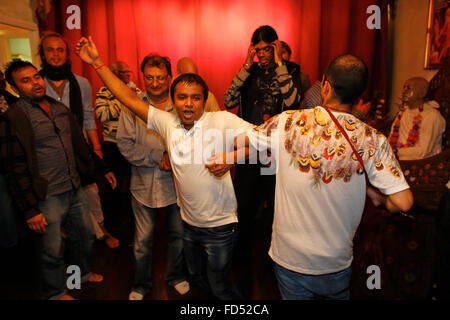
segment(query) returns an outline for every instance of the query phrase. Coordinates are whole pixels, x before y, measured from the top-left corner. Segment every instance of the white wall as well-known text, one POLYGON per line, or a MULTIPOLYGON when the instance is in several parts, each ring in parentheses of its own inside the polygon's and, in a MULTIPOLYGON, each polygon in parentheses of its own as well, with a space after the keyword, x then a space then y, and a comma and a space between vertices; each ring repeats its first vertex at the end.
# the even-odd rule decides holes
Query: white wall
POLYGON ((9 46, 7 42, 7 38, 12 37, 25 37, 30 39, 30 45, 32 49, 32 55, 33 63, 37 66, 39 61, 36 55, 39 41, 39 31, 33 7, 36 0, 0 0, 0 68, 11 59, 9 52, 9 46))
POLYGON ((424 69, 425 61, 426 35, 428 19, 429 0, 398 0, 394 25, 395 30, 394 37, 393 70, 392 92, 389 118, 394 117, 398 109, 395 104, 400 96, 404 82, 414 76, 420 76, 430 81, 437 71, 436 69, 424 69))

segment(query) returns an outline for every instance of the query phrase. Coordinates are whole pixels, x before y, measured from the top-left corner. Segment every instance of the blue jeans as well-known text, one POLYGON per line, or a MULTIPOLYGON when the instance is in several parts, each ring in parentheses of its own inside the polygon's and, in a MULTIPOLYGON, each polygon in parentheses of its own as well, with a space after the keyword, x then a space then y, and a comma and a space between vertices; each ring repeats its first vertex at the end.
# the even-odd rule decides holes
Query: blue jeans
POLYGON ((229 278, 232 264, 232 258, 234 249, 238 235, 238 227, 236 223, 210 228, 201 228, 192 226, 184 222, 184 248, 188 268, 192 281, 222 300, 231 300, 242 299, 242 296, 239 294, 229 278))
POLYGON ((45 201, 40 201, 39 206, 48 224, 46 233, 36 236, 37 240, 37 244, 43 297, 46 299, 57 299, 65 293, 65 282, 66 272, 65 265, 75 265, 79 266, 81 270, 82 282, 86 280, 90 276, 91 268, 91 251, 93 240, 91 223, 89 219, 89 211, 86 206, 86 202, 83 191, 80 187, 79 189, 66 192, 58 195, 50 196, 45 201), (61 227, 63 227, 67 236, 64 248, 64 254, 62 251, 62 236, 61 227))
POLYGON ((312 300, 316 298, 320 298, 330 300, 349 300, 350 295, 349 286, 351 271, 350 267, 341 271, 334 273, 319 275, 308 275, 295 272, 282 267, 274 262, 275 274, 280 292, 283 300, 312 300))
MULTIPOLYGON (((152 257, 154 228, 158 209, 145 206, 132 197, 132 207, 135 219, 134 255, 136 263, 133 290, 139 292, 144 295, 150 291, 152 280, 152 257)), ((165 278, 169 285, 173 286, 181 282, 186 280, 184 270, 183 241, 183 227, 180 215, 179 208, 176 203, 165 207, 166 220, 168 236, 168 256, 166 278, 165 278)))

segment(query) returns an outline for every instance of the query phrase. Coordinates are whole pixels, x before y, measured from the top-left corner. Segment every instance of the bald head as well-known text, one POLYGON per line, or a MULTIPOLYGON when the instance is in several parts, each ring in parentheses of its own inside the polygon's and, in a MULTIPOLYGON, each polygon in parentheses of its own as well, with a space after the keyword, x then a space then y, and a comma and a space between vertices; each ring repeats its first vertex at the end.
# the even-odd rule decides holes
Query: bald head
POLYGON ((113 73, 117 76, 125 83, 126 83, 130 82, 131 78, 131 71, 127 64, 125 62, 121 61, 116 61, 111 64, 110 68, 113 73))
POLYGON ((329 65, 325 74, 326 79, 330 84, 335 97, 343 104, 353 104, 359 96, 363 93, 366 88, 368 79, 368 70, 366 64, 359 58, 350 54, 344 54, 334 59, 329 65))
POLYGON ((189 73, 198 74, 198 70, 196 65, 194 61, 190 58, 188 57, 184 57, 180 59, 177 64, 177 73, 180 74, 189 73))
POLYGON ((429 83, 427 80, 421 77, 415 77, 408 79, 407 82, 411 87, 414 91, 415 93, 418 97, 423 99, 428 91, 429 83))
POLYGON ((421 77, 412 77, 405 82, 403 87, 402 96, 402 101, 411 109, 417 108, 423 104, 428 90, 429 84, 427 80, 421 77))

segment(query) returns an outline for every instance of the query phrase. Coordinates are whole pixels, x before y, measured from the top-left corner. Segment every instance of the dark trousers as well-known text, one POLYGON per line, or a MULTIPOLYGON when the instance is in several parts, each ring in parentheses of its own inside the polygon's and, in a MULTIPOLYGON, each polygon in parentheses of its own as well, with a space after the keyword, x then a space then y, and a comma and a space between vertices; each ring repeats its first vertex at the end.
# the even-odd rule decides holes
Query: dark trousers
POLYGON ((117 186, 116 190, 120 192, 127 192, 129 187, 129 183, 131 171, 131 167, 129 163, 123 156, 118 148, 116 143, 105 141, 103 144, 103 149, 104 161, 113 172, 116 178, 117 182, 117 186))
POLYGON ((234 223, 211 228, 199 228, 183 222, 184 230, 184 251, 188 269, 191 277, 191 281, 206 290, 210 292, 217 298, 221 300, 232 300, 241 299, 240 295, 234 287, 229 277, 231 271, 233 252, 238 234, 238 224, 234 223))
POLYGON ((261 233, 264 244, 264 250, 269 249, 270 245, 274 209, 275 189, 275 175, 261 175, 261 165, 256 164, 252 165, 237 165, 234 182, 234 187, 238 205, 238 214, 240 234, 237 249, 238 256, 242 259, 250 259, 252 250, 252 240, 255 233, 257 232, 261 233), (258 231, 254 228, 260 228, 258 231), (260 223, 256 223, 257 219, 260 223))

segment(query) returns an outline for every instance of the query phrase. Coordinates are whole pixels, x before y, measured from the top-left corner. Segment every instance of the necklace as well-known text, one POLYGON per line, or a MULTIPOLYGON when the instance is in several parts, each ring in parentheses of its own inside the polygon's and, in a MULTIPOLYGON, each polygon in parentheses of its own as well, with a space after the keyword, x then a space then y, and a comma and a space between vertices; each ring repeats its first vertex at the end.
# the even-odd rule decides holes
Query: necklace
POLYGON ((422 114, 423 108, 423 104, 419 109, 419 113, 414 116, 412 123, 412 127, 409 132, 406 144, 404 144, 398 141, 399 137, 400 122, 403 115, 404 110, 401 110, 398 114, 396 120, 394 124, 393 130, 389 138, 389 142, 394 152, 397 154, 398 149, 412 147, 416 144, 419 139, 419 132, 421 124, 423 118, 422 114))

